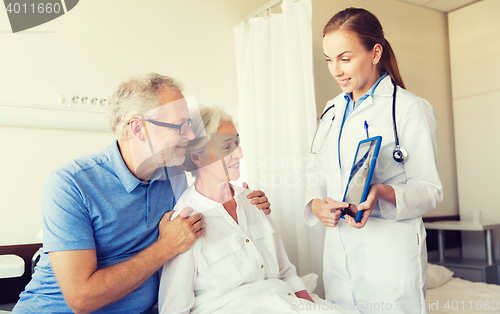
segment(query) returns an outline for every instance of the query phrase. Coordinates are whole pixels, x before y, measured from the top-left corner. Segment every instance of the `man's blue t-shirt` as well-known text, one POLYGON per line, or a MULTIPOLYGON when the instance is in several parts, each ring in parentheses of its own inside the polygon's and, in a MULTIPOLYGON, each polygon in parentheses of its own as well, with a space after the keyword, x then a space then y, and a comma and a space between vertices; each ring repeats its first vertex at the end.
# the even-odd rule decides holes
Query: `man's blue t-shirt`
MULTIPOLYGON (((127 260, 152 244, 158 239, 158 224, 164 214, 173 209, 177 198, 187 187, 186 179, 183 172, 165 168, 160 169, 148 184, 137 179, 127 168, 120 154, 116 141, 104 151, 77 159, 68 163, 51 173, 46 183, 42 203, 43 225, 43 253, 31 280, 26 287, 12 313, 72 313, 64 299, 51 267, 47 253, 57 251, 95 249, 97 257, 98 270, 127 260)), ((99 310, 95 313, 148 313, 157 302, 159 281, 158 274, 154 274, 136 290, 122 299, 99 310)))

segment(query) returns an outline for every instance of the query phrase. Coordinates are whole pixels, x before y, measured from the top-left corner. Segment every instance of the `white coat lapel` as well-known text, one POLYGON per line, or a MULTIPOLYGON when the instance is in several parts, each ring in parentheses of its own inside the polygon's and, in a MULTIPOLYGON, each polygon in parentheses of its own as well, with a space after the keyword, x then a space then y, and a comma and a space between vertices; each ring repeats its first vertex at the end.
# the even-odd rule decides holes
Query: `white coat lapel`
POLYGON ((392 97, 393 89, 393 87, 390 76, 387 76, 381 81, 377 87, 374 92, 374 97, 380 96, 387 97, 392 97))
POLYGON ((360 104, 359 108, 356 108, 356 110, 354 110, 353 114, 355 114, 363 109, 368 107, 373 104, 373 98, 370 96, 369 96, 360 104))
POLYGON ((344 94, 341 94, 338 98, 338 99, 335 103, 335 120, 336 120, 333 126, 332 126, 336 132, 336 134, 339 134, 342 123, 344 116, 345 111, 347 104, 347 102, 345 98, 344 99, 344 94))

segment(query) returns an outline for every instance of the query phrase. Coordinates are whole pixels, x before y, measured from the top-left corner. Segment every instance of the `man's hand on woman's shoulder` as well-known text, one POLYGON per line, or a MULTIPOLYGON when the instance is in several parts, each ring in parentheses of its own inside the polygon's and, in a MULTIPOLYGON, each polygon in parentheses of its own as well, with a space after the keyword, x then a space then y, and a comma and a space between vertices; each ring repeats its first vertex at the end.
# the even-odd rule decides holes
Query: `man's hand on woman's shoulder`
MULTIPOLYGON (((247 198, 252 200, 251 203, 257 207, 257 208, 262 210, 267 216, 271 213, 270 204, 267 197, 264 192, 260 190, 257 190, 252 192, 247 195, 247 198)), ((243 184, 243 188, 249 189, 248 185, 245 181, 243 184)))

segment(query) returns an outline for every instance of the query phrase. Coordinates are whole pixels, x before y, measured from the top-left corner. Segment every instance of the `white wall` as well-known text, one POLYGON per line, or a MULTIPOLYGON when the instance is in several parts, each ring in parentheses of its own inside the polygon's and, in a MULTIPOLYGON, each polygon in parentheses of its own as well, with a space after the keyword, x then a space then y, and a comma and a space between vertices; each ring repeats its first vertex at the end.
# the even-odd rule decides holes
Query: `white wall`
POLYGON ((322 112, 327 101, 333 98, 342 91, 328 71, 322 48, 322 31, 324 26, 335 13, 348 7, 362 7, 376 15, 382 24, 387 39, 390 43, 396 55, 401 73, 407 90, 429 101, 434 107, 437 113, 439 154, 439 170, 444 189, 444 201, 434 210, 430 212, 425 216, 439 216, 458 215, 458 201, 456 181, 455 150, 452 107, 447 18, 446 14, 400 1, 390 0, 313 0, 313 21, 315 86, 318 115, 322 112))
MULTIPOLYGON (((75 90, 112 92, 119 82, 130 76, 152 71, 171 76, 185 82, 185 95, 196 95, 199 103, 226 107, 234 116, 237 99, 233 27, 241 22, 242 18, 267 1, 225 0, 198 1, 194 0, 142 1, 120 0, 81 0, 74 9, 57 19, 27 31, 12 34, 6 12, 0 9, 0 84, 6 84, 75 90)), ((99 132, 10 127, 0 126, 3 145, 0 161, 2 177, 0 184, 0 245, 8 245, 39 242, 35 237, 42 226, 40 208, 42 189, 48 174, 63 163, 77 157, 102 150, 110 144, 113 138, 110 132, 99 132)))
MULTIPOLYGON (((483 221, 498 223, 500 219, 496 195, 499 186, 500 168, 496 165, 499 159, 500 149, 498 137, 500 133, 500 125, 498 121, 500 114, 500 24, 498 20, 498 12, 500 12, 500 0, 483 0, 449 14, 450 45, 453 99, 453 110, 455 125, 458 188, 459 194, 460 215, 463 220, 472 220, 472 210, 482 210, 483 221)), ((485 253, 481 244, 484 240, 482 233, 462 232, 464 257, 482 257, 485 253)), ((500 233, 495 231, 495 244, 500 242, 500 233)), ((495 253, 498 259, 498 250, 496 245, 495 253)))
POLYGON ((110 132, 73 131, 65 130, 10 127, 0 127, 0 133, 2 137, 2 154, 0 154, 0 165, 2 165, 2 179, 0 183, 1 198, 0 209, 0 245, 8 245, 41 242, 35 238, 42 226, 40 205, 44 183, 50 172, 69 160, 91 153, 99 151, 108 146, 113 138, 110 132))

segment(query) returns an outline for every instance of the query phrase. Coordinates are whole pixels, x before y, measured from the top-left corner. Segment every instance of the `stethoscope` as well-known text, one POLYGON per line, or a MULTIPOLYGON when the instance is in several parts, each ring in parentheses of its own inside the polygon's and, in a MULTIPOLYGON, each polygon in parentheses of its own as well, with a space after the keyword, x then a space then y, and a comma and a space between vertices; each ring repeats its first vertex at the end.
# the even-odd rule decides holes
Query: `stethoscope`
MULTIPOLYGON (((399 139, 397 131, 395 110, 396 108, 396 95, 397 87, 395 81, 391 80, 394 87, 393 92, 392 99, 393 97, 392 106, 393 130, 394 130, 395 146, 396 146, 393 152, 393 158, 396 162, 400 163, 405 161, 408 156, 408 152, 404 148, 400 147, 399 143, 399 139)), ((335 103, 326 109, 322 114, 320 118, 320 124, 317 129, 314 136, 311 146, 311 154, 317 154, 320 152, 323 145, 333 123, 335 116, 334 114, 332 118, 330 125, 324 136, 323 141, 317 149, 313 149, 318 145, 315 141, 322 124, 324 123, 324 117, 329 111, 335 107, 335 103)))

